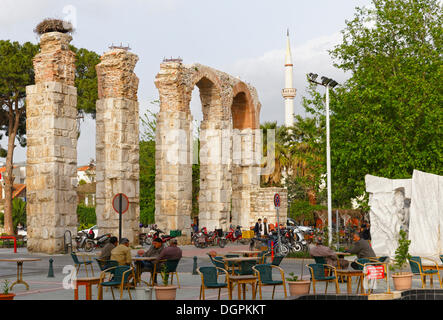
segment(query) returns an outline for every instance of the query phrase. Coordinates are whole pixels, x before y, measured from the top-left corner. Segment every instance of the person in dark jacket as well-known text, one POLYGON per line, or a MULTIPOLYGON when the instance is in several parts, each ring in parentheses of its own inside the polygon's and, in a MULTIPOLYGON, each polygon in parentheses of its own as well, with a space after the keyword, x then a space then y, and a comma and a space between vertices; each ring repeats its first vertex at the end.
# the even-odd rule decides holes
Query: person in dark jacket
POLYGON ((262 228, 262 222, 260 221, 263 221, 259 218, 254 227, 254 232, 257 238, 258 237, 260 236, 261 226, 262 228))
MULTIPOLYGON (((360 234, 359 232, 355 232, 353 236, 354 244, 350 249, 344 251, 346 252, 357 255, 357 258, 367 258, 376 257, 375 253, 371 247, 371 246, 368 240, 361 239, 360 234)), ((351 267, 356 270, 358 270, 362 267, 355 262, 352 262, 351 267)))
POLYGON ((371 240, 370 232, 369 223, 363 223, 361 227, 361 230, 360 235, 362 239, 367 240, 371 240))
POLYGON ((112 236, 103 248, 100 253, 99 260, 104 260, 102 261, 110 260, 111 256, 111 252, 118 244, 118 238, 114 236, 112 236))

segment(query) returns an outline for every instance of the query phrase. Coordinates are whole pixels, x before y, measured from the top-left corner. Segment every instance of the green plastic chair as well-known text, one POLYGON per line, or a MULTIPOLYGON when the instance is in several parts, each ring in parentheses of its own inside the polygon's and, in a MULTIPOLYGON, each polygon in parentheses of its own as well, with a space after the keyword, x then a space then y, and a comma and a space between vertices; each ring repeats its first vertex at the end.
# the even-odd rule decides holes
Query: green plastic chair
POLYGON ((256 265, 252 267, 252 271, 253 270, 258 279, 257 284, 259 287, 259 291, 260 301, 262 298, 262 286, 273 286, 272 300, 273 298, 274 300, 275 288, 278 285, 282 285, 284 289, 285 297, 286 299, 287 295, 284 272, 282 268, 278 266, 270 264, 259 264, 261 265, 256 265), (272 269, 275 268, 279 270, 281 274, 282 280, 273 280, 272 275, 272 269))
POLYGON ((261 264, 265 264, 267 257, 271 255, 271 253, 266 250, 263 250, 257 254, 257 257, 261 258, 260 263, 261 264))
POLYGON ((247 260, 245 261, 241 261, 239 264, 239 269, 237 272, 238 275, 252 275, 254 274, 254 270, 251 268, 257 264, 255 260, 247 260))
MULTIPOLYGON (((228 268, 234 267, 232 268, 238 268, 238 266, 239 266, 237 262, 229 261, 227 264, 228 268)), ((237 254, 228 254, 223 257, 228 258, 236 258, 240 256, 237 254)))
POLYGON ((327 264, 326 259, 325 257, 319 256, 313 256, 314 259, 316 264, 327 264))
POLYGON ((368 263, 369 263, 374 261, 368 258, 359 258, 354 261, 357 265, 357 270, 363 271, 365 264, 368 263))
POLYGON ((104 271, 105 270, 113 267, 118 266, 118 261, 114 260, 104 260, 96 258, 94 258, 97 262, 98 266, 99 264, 100 271, 104 271))
POLYGON ((88 264, 91 268, 92 274, 94 276, 93 266, 92 265, 93 261, 89 260, 80 261, 78 258, 77 254, 75 252, 71 252, 71 256, 74 262, 76 269, 78 275, 79 270, 82 265, 85 267, 86 275, 88 278, 88 273, 87 266, 88 264))
POLYGON ((181 259, 177 259, 173 260, 161 260, 156 264, 154 264, 153 272, 151 273, 152 277, 151 281, 153 286, 153 282, 155 278, 156 280, 156 275, 159 273, 163 276, 162 270, 160 269, 163 263, 166 265, 166 272, 171 278, 171 285, 173 282, 173 275, 175 274, 177 278, 177 282, 178 288, 180 288, 179 279, 177 271, 177 267, 180 260, 181 259))
POLYGON ((418 256, 412 256, 409 258, 409 262, 411 270, 414 275, 420 275, 422 283, 422 288, 426 288, 426 276, 430 276, 430 281, 432 288, 433 286, 433 276, 436 275, 439 281, 440 285, 441 288, 442 286, 442 281, 439 272, 438 263, 431 259, 427 258, 422 258, 418 256), (423 270, 422 263, 422 259, 425 259, 431 261, 436 265, 436 269, 434 270, 423 270))
POLYGON ((114 267, 103 270, 100 277, 99 286, 99 299, 103 299, 102 298, 103 287, 111 288, 111 292, 114 300, 115 300, 115 296, 113 290, 114 287, 120 287, 120 300, 122 299, 123 291, 126 287, 130 298, 132 301, 132 297, 129 289, 134 286, 130 282, 131 277, 135 279, 134 269, 129 266, 116 266, 114 267), (113 278, 104 282, 106 275, 109 271, 113 273, 113 278))
POLYGON ((388 258, 388 256, 382 256, 374 258, 380 262, 385 262, 388 258))
POLYGON ((272 260, 271 264, 275 266, 279 266, 280 265, 282 261, 285 256, 281 255, 275 255, 273 260, 272 260))
POLYGON ((218 289, 218 297, 219 301, 220 299, 221 288, 229 288, 229 274, 224 268, 212 267, 201 267, 196 270, 201 276, 201 283, 199 300, 205 300, 205 289, 218 289), (218 276, 220 273, 224 273, 226 277, 225 282, 218 282, 218 276))
POLYGON ((209 257, 214 266, 218 268, 225 269, 225 265, 223 261, 223 257, 218 256, 214 257, 208 254, 209 257))
POLYGON ((335 282, 336 288, 336 294, 340 293, 339 285, 338 284, 338 280, 336 272, 336 268, 330 265, 326 264, 309 264, 307 266, 310 272, 311 278, 313 285, 313 290, 315 295, 315 283, 318 281, 325 281, 326 283, 325 293, 327 293, 328 286, 329 282, 335 282))

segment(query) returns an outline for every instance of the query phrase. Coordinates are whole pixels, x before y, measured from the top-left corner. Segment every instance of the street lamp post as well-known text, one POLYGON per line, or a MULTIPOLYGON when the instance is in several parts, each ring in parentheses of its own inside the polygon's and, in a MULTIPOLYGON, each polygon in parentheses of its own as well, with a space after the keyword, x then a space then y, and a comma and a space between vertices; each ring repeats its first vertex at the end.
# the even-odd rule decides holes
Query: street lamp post
POLYGON ((332 245, 332 213, 331 176, 331 170, 330 147, 330 143, 329 110, 329 87, 333 88, 339 84, 335 80, 325 77, 321 77, 322 83, 316 81, 318 74, 309 73, 308 75, 309 79, 308 80, 313 83, 327 87, 326 88, 326 146, 327 176, 327 192, 328 214, 328 237, 329 245, 332 245))

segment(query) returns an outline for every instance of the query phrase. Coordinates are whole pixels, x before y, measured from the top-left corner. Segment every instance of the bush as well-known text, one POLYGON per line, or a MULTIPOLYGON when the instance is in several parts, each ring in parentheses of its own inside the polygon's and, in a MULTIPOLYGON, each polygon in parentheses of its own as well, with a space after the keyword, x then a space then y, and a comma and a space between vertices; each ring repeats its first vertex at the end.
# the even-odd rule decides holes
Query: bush
POLYGON ((97 221, 96 216, 95 207, 89 207, 82 204, 79 204, 77 208, 77 212, 78 222, 79 226, 83 226, 88 225, 89 227, 95 225, 97 221))

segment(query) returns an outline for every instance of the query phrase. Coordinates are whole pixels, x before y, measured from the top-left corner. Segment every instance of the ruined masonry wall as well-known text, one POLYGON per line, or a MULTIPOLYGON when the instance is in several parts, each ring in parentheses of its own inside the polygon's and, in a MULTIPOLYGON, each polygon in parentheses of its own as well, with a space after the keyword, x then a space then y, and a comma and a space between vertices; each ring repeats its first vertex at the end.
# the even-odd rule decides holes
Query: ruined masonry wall
POLYGON ((77 229, 77 194, 76 190, 77 176, 77 140, 78 136, 77 119, 77 91, 74 86, 75 56, 69 49, 68 45, 72 38, 68 35, 56 32, 42 34, 40 41, 41 52, 34 59, 35 76, 36 84, 26 87, 27 167, 27 197, 28 251, 51 254, 62 252, 64 244, 63 237, 64 233, 67 229, 75 236, 77 229))
POLYGON ((139 107, 137 99, 138 79, 133 70, 139 58, 134 54, 117 48, 106 53, 101 58, 101 62, 96 66, 98 81, 99 99, 96 104, 96 204, 97 224, 101 234, 108 233, 118 236, 119 217, 112 207, 112 199, 118 193, 123 193, 128 196, 130 205, 128 211, 123 214, 122 225, 122 237, 128 238, 132 244, 138 244, 139 216, 139 107))

